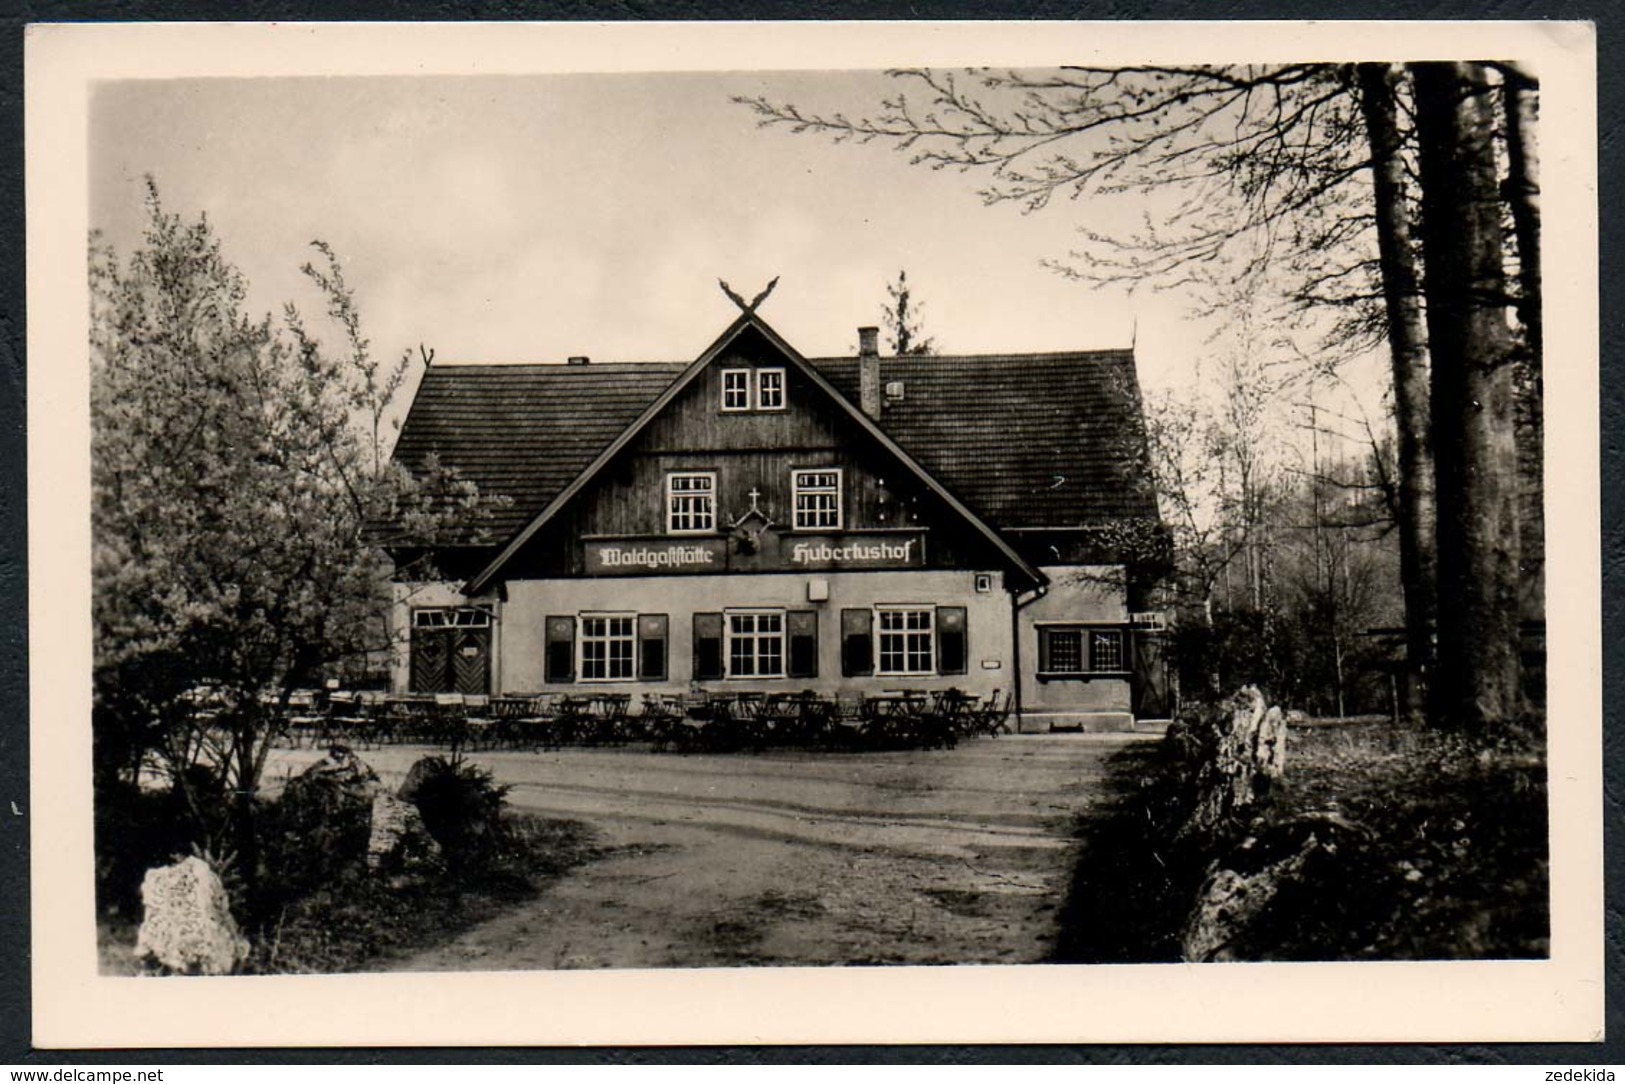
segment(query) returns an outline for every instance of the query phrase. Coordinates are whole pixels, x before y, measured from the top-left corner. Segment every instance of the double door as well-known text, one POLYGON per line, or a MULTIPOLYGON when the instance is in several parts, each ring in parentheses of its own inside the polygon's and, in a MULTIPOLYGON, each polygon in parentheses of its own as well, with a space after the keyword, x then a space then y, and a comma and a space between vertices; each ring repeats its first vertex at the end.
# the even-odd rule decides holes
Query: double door
POLYGON ((491 628, 488 615, 481 611, 421 611, 416 612, 411 641, 411 687, 414 692, 437 693, 489 694, 491 690, 491 628))

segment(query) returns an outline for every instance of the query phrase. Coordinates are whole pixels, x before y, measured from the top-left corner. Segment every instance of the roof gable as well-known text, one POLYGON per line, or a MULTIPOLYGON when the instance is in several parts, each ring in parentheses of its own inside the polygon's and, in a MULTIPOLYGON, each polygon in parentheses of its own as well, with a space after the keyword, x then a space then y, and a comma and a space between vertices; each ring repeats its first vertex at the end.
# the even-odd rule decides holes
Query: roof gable
POLYGON ((685 368, 629 423, 625 426, 504 545, 495 558, 463 588, 469 595, 483 592, 511 559, 603 469, 743 334, 759 335, 788 365, 799 369, 808 382, 816 388, 941 500, 952 514, 963 520, 997 550, 1015 571, 1032 584, 1044 582, 1041 574, 1012 548, 1009 543, 964 504, 945 485, 926 470, 752 310, 745 311, 693 362, 685 368))

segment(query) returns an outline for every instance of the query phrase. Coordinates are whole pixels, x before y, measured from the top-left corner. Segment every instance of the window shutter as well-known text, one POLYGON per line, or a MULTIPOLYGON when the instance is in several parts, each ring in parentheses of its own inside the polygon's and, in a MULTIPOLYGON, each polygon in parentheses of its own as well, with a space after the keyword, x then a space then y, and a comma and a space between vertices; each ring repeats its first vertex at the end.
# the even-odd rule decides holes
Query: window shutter
POLYGON ((1038 628, 1038 668, 1040 672, 1052 672, 1051 649, 1051 635, 1050 630, 1043 628, 1038 628))
POLYGON ((873 675, 874 666, 872 610, 866 608, 856 609, 843 609, 841 613, 842 627, 842 675, 848 677, 873 675))
POLYGON ((639 678, 646 681, 664 681, 668 673, 667 653, 668 631, 668 619, 666 614, 646 614, 639 617, 638 624, 639 678))
POLYGON ((714 612, 693 614, 693 671, 692 676, 694 680, 713 680, 723 678, 723 614, 714 612))
POLYGON ((816 678, 818 670, 817 612, 811 610, 791 611, 787 614, 787 630, 789 639, 787 676, 794 678, 816 678))
POLYGON ((938 607, 936 611, 936 629, 938 668, 939 674, 962 674, 966 672, 967 648, 967 609, 963 607, 938 607))
POLYGON ((574 681, 574 660, 575 618, 571 616, 548 616, 545 622, 544 682, 549 683, 568 683, 574 681))

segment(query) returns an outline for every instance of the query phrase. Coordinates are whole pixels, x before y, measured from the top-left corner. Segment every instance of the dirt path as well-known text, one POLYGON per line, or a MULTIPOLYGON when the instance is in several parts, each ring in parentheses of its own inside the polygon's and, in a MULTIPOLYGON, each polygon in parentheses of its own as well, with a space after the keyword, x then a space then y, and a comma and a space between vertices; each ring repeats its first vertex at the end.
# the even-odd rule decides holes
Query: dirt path
MULTIPOLYGON (((534 969, 906 963, 1028 963, 1043 959, 1054 943, 1056 915, 1071 871, 1073 818, 1104 796, 1104 762, 1111 754, 1146 735, 1011 736, 965 743, 955 750, 842 755, 787 753, 746 756, 683 756, 623 750, 568 749, 544 754, 491 753, 473 757, 513 786, 509 801, 523 811, 581 820, 596 829, 606 854, 548 887, 538 898, 447 943, 389 965, 396 970, 534 969)), ((402 774, 418 750, 382 749, 362 754, 385 778, 402 774)))

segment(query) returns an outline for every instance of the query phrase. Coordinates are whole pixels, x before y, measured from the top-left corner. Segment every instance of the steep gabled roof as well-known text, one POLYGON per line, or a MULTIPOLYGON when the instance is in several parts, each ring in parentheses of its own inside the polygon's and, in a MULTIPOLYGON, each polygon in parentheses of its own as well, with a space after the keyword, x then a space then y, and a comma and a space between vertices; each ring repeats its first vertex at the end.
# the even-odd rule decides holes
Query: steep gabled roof
POLYGON ((426 370, 394 450, 395 459, 413 469, 432 453, 477 484, 482 494, 507 496, 512 504, 495 510, 484 525, 494 539, 505 539, 519 530, 573 480, 660 395, 688 365, 681 362, 562 365, 438 365, 426 370))
MULTIPOLYGON (((1086 352, 881 358, 882 382, 902 384, 903 398, 885 403, 879 425, 927 469, 950 486, 972 509, 1000 529, 1023 527, 1073 527, 1129 519, 1156 520, 1158 513, 1146 455, 1146 440, 1133 355, 1128 349, 1086 352)), ((858 360, 847 357, 812 359, 815 366, 852 401, 858 400, 858 360)))
POLYGON ((801 370, 805 378, 913 475, 1007 560, 1010 566, 1032 584, 1044 583, 1044 577, 1003 538, 883 431, 752 310, 742 313, 711 345, 660 392, 651 403, 605 447, 504 545, 496 557, 463 588, 469 595, 481 593, 525 544, 614 458, 747 328, 762 336, 789 364, 801 370))
POLYGON ((994 529, 1089 526, 1124 519, 1157 519, 1156 500, 1146 465, 1145 436, 1132 352, 1123 351, 882 358, 882 380, 903 384, 903 398, 887 402, 877 425, 857 408, 857 357, 805 359, 756 316, 741 315, 695 362, 597 363, 586 365, 441 365, 426 372, 394 453, 409 468, 433 452, 486 493, 511 498, 486 524, 490 534, 510 541, 476 582, 482 585, 493 571, 748 326, 756 328, 861 426, 870 432, 1006 552, 1010 549, 994 529))

